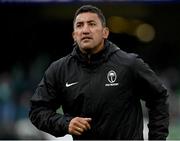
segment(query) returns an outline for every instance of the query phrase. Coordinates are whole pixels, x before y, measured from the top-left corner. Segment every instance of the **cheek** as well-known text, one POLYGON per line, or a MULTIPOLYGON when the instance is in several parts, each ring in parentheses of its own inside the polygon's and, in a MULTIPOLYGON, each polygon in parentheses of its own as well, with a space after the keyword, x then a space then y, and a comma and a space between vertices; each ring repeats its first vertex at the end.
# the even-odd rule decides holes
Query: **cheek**
POLYGON ((81 33, 80 30, 75 29, 74 31, 74 35, 77 36, 81 33))
POLYGON ((102 30, 97 30, 96 32, 99 37, 104 37, 105 36, 105 32, 101 29, 102 30))
POLYGON ((78 40, 80 37, 81 36, 77 33, 75 33, 73 38, 75 39, 73 40, 78 40))
POLYGON ((96 37, 94 38, 100 40, 105 37, 102 36, 104 36, 102 32, 96 32, 96 36, 95 34, 96 37))

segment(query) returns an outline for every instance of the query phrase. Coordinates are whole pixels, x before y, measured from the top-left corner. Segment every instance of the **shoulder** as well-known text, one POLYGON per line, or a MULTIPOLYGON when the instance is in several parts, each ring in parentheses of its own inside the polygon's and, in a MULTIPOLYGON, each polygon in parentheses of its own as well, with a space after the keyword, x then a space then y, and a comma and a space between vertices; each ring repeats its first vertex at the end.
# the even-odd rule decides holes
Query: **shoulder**
POLYGON ((134 53, 129 53, 120 49, 119 49, 117 53, 118 56, 123 59, 133 60, 137 58, 138 56, 138 54, 134 53))
POLYGON ((123 50, 115 44, 109 41, 109 43, 110 51, 114 53, 112 53, 113 55, 113 57, 119 59, 121 61, 127 61, 125 60, 130 61, 135 60, 138 56, 138 54, 134 53, 129 53, 123 50))
POLYGON ((62 69, 63 69, 64 65, 66 65, 72 57, 69 53, 68 55, 61 58, 52 62, 49 66, 48 69, 50 71, 56 72, 62 69))
POLYGON ((120 50, 117 52, 118 59, 119 57, 119 62, 120 62, 127 65, 128 66, 132 69, 136 71, 150 70, 150 66, 142 59, 144 58, 141 58, 138 54, 134 53, 128 53, 124 51, 120 50))
POLYGON ((114 53, 113 58, 114 59, 121 64, 127 65, 130 66, 128 65, 133 65, 135 61, 136 61, 139 56, 138 54, 134 53, 129 53, 120 49, 119 49, 114 53))
POLYGON ((72 59, 72 55, 70 54, 67 55, 55 61, 53 61, 51 65, 55 66, 56 67, 60 67, 66 64, 72 59))

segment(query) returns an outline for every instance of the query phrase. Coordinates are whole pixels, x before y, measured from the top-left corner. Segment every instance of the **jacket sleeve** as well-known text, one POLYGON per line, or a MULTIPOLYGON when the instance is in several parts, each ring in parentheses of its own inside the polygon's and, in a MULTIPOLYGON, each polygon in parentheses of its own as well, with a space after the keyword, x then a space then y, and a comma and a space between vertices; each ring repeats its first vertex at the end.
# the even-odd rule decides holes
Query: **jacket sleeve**
POLYGON ((157 76, 150 68, 146 63, 144 63, 142 59, 138 58, 136 58, 134 63, 134 67, 133 69, 135 73, 135 88, 137 93, 140 98, 140 99, 144 100, 148 109, 149 119, 148 127, 149 129, 149 140, 166 140, 167 136, 168 136, 169 116, 169 106, 167 101, 168 97, 167 89, 165 87, 161 82, 157 76))
POLYGON ((60 107, 61 103, 60 98, 60 93, 58 93, 57 83, 56 78, 56 68, 54 64, 52 64, 47 70, 44 75, 35 92, 30 101, 31 106, 30 108, 29 117, 32 123, 39 129, 46 132, 51 134, 57 137, 62 136, 63 136, 68 133, 68 125, 72 117, 68 116, 69 115, 64 115, 56 113, 56 110, 60 107))

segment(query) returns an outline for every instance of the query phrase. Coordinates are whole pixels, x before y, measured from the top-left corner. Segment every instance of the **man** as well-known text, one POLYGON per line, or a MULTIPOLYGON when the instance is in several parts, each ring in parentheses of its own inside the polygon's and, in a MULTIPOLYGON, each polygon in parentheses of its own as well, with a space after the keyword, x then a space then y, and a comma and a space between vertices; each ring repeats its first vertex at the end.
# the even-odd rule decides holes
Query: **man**
POLYGON ((149 111, 149 139, 158 139, 165 140, 168 135, 168 129, 169 119, 167 99, 168 95, 166 89, 159 80, 153 71, 135 54, 129 54, 121 50, 114 44, 107 40, 109 33, 105 19, 100 9, 90 5, 86 5, 79 8, 75 14, 73 26, 74 30, 72 35, 75 42, 75 46, 72 53, 52 63, 45 73, 43 78, 38 86, 34 95, 31 100, 31 109, 29 115, 32 122, 37 128, 56 136, 62 136, 66 134, 71 134, 74 139, 112 139, 140 140, 143 139, 143 119, 140 101, 141 99, 145 101, 149 111), (64 115, 56 113, 56 110, 62 105, 64 115))

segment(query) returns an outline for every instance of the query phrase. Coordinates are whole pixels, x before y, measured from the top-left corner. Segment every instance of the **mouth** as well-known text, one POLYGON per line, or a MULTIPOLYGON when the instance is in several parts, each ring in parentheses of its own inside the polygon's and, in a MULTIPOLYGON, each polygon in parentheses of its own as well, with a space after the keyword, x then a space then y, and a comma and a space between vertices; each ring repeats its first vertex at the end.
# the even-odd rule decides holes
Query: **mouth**
POLYGON ((81 40, 84 41, 93 39, 90 37, 83 37, 81 40))

